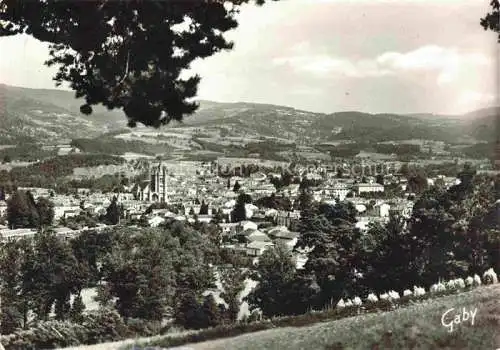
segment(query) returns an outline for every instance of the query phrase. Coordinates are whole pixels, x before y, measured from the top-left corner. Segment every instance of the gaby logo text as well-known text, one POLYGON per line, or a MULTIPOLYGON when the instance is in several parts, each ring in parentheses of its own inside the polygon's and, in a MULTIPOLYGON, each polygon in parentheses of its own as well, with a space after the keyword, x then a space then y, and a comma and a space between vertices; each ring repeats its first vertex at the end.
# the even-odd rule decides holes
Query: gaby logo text
POLYGON ((441 322, 444 327, 448 328, 450 334, 454 329, 454 325, 458 325, 465 322, 470 322, 473 327, 474 323, 475 317, 477 313, 477 308, 471 309, 470 311, 463 307, 461 311, 454 308, 451 308, 444 312, 441 318, 441 322))

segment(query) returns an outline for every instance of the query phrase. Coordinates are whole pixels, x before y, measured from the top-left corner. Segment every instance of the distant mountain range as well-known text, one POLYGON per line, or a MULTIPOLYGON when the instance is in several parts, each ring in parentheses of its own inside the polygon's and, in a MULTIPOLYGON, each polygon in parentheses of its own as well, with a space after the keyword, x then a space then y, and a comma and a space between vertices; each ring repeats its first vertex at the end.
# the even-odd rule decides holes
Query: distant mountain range
MULTIPOLYGON (((358 141, 371 141, 375 142, 393 140, 420 139, 438 140, 450 142, 497 141, 500 107, 483 109, 459 116, 449 116, 426 114, 399 115, 395 114, 370 114, 353 111, 328 114, 316 113, 275 105, 248 103, 221 103, 209 101, 200 101, 200 108, 194 115, 187 117, 183 123, 172 124, 168 129, 185 126, 208 128, 229 129, 245 135, 257 135, 283 138, 305 144, 348 139, 358 141)), ((15 144, 28 141, 46 142, 85 137, 90 138, 125 128, 126 118, 123 112, 118 110, 112 111, 97 107, 91 116, 82 115, 79 110, 82 100, 75 99, 73 92, 56 90, 19 88, 0 84, 0 144, 15 144)))
POLYGON ((0 142, 5 144, 29 141, 55 141, 63 139, 71 139, 77 137, 94 137, 126 125, 125 115, 121 112, 115 111, 108 111, 104 108, 95 108, 95 112, 89 116, 81 114, 79 109, 83 102, 74 98, 74 93, 66 91, 43 89, 31 89, 15 87, 0 84, 0 142))

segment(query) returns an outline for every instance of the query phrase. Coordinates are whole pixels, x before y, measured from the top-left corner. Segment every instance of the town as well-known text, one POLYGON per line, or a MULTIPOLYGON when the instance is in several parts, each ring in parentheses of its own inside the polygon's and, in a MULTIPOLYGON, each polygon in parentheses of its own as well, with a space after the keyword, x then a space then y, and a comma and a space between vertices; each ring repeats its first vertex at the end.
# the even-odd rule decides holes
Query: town
POLYGON ((340 0, 108 1, 0 1, 0 350, 56 349, 77 350, 120 350, 141 348, 206 350, 211 349, 500 349, 500 310, 498 306, 500 259, 500 113, 496 45, 500 44, 499 1, 350 1, 340 0))

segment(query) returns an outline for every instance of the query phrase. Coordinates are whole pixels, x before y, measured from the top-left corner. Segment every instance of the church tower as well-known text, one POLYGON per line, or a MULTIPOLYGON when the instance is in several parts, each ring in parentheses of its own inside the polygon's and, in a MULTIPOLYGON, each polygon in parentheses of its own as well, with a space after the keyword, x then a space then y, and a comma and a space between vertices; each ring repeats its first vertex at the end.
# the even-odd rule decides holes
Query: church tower
POLYGON ((167 202, 167 175, 166 166, 161 162, 156 166, 151 169, 150 176, 150 190, 149 201, 158 202, 167 202))

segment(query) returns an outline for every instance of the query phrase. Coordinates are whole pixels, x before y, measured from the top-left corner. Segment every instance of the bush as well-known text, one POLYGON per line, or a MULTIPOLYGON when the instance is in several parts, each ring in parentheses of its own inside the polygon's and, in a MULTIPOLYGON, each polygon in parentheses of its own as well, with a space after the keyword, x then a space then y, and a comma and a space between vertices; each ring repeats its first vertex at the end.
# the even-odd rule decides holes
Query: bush
POLYGON ((88 330, 88 342, 91 344, 121 340, 132 335, 130 331, 117 311, 110 309, 105 309, 86 315, 84 322, 88 330))
POLYGON ((152 322, 140 319, 128 319, 127 325, 129 332, 137 336, 145 336, 147 337, 156 335, 162 333, 162 329, 161 325, 157 322, 152 322))
POLYGON ((53 349, 84 344, 88 343, 88 329, 83 325, 77 325, 69 322, 51 321, 39 323, 30 329, 18 331, 13 334, 2 337, 2 342, 6 350, 47 349, 53 349))

